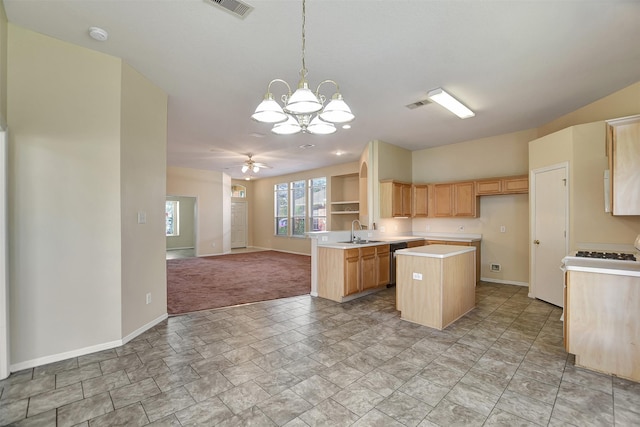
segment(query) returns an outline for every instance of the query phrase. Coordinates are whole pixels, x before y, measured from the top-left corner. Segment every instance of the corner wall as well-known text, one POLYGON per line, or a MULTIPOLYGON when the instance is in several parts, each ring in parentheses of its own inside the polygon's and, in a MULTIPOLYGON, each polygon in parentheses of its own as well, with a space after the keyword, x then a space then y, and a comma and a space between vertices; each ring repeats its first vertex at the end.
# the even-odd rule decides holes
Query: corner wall
POLYGON ((146 325, 150 325, 167 314, 165 242, 166 158, 167 134, 167 95, 127 64, 122 64, 122 84, 120 152, 121 235, 122 337, 126 337, 146 325), (138 212, 146 217, 144 223, 138 223, 138 212), (146 303, 146 294, 151 294, 151 303, 146 303))
POLYGON ((11 129, 9 145, 9 225, 11 366, 46 364, 52 355, 64 355, 79 349, 96 349, 107 343, 117 342, 121 337, 121 258, 120 141, 121 63, 119 59, 60 41, 8 24, 7 120, 11 129))

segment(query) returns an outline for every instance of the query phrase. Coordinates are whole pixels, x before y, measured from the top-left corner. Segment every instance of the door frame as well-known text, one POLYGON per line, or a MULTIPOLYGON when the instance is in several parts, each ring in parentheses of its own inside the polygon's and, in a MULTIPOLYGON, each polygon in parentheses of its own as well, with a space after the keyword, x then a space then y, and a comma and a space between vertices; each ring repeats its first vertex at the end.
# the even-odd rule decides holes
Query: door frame
MULTIPOLYGON (((194 199, 193 217, 194 227, 193 231, 194 235, 194 253, 195 257, 198 257, 199 237, 198 212, 198 197, 199 196, 170 194, 166 194, 165 199, 172 197, 180 197, 194 199)), ((165 252, 166 250, 166 240, 165 242, 165 252)))
POLYGON ((569 252, 570 232, 570 175, 569 162, 563 162, 531 170, 529 178, 530 186, 529 194, 530 198, 530 247, 530 287, 528 295, 531 298, 536 298, 536 294, 535 283, 536 285, 535 271, 536 259, 533 241, 536 235, 535 222, 536 202, 535 198, 536 192, 536 174, 543 173, 558 169, 564 169, 566 182, 565 203, 565 253, 569 252))
POLYGON ((9 349, 10 345, 9 328, 9 289, 8 258, 8 148, 7 127, 0 125, 0 380, 9 376, 10 372, 10 356, 9 349))

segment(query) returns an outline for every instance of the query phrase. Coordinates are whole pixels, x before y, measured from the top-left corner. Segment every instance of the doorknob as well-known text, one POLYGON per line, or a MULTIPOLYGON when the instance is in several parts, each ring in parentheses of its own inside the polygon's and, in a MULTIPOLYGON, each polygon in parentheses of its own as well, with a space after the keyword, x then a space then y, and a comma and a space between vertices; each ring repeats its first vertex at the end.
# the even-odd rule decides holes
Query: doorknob
POLYGON ((540 243, 540 241, 536 239, 536 240, 533 241, 534 244, 539 245, 540 243))

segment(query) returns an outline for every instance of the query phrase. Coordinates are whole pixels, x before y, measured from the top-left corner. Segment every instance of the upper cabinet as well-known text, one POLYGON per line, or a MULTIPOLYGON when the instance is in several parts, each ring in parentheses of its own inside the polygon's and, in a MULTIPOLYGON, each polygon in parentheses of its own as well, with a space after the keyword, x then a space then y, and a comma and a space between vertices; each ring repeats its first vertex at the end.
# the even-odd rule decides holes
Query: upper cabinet
POLYGON ((429 186, 426 184, 416 184, 412 186, 413 193, 412 196, 413 202, 412 217, 427 217, 429 213, 428 205, 429 201, 428 194, 429 196, 429 186))
POLYGON ((491 195, 518 194, 527 194, 529 189, 528 182, 528 175, 523 175, 521 176, 516 176, 496 178, 492 178, 483 180, 479 180, 475 182, 476 186, 476 196, 491 195))
POLYGON ((474 181, 468 181, 465 182, 433 184, 434 210, 434 216, 439 217, 478 217, 478 206, 474 181))
POLYGON ((411 217, 412 201, 412 184, 395 181, 382 181, 380 184, 380 215, 382 218, 399 217, 411 217))
POLYGON ((607 150, 610 173, 610 210, 613 215, 640 215, 640 115, 607 121, 607 150))

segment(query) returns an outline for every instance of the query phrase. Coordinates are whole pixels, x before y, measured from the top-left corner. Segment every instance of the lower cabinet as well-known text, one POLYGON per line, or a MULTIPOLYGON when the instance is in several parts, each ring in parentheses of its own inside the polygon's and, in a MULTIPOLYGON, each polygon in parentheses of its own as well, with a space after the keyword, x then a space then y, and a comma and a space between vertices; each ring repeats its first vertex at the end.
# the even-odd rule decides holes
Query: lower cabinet
POLYGON ((390 256, 389 245, 378 245, 347 249, 328 248, 318 247, 318 296, 340 302, 343 297, 352 295, 388 284, 390 280, 390 256))

